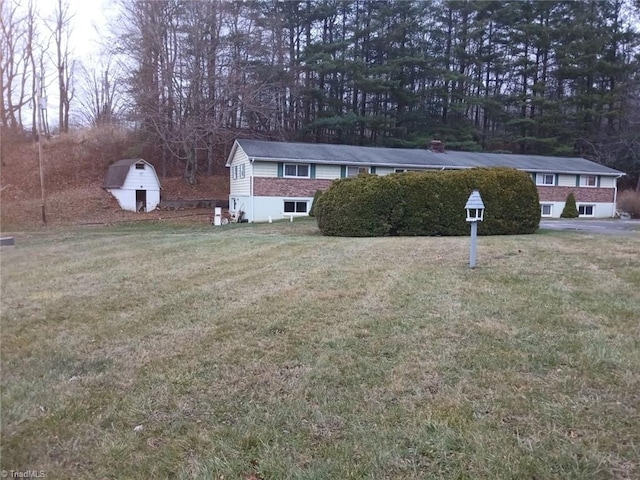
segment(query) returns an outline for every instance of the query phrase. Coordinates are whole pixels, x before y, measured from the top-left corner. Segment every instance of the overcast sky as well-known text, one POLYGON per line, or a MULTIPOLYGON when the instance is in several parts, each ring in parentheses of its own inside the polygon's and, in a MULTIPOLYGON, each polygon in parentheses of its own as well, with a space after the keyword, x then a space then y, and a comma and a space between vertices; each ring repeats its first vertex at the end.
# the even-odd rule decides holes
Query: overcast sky
MULTIPOLYGON (((71 41, 70 50, 71 58, 81 63, 84 67, 90 68, 98 63, 103 49, 103 40, 109 33, 108 24, 116 15, 116 0, 66 0, 69 5, 69 12, 72 17, 71 22, 71 41)), ((50 127, 53 131, 57 127, 58 119, 58 96, 55 69, 53 65, 46 65, 47 110, 50 127)), ((58 0, 35 0, 38 14, 43 19, 50 20, 55 16, 58 0)), ((77 101, 78 97, 82 92, 81 70, 77 68, 74 74, 75 91, 70 113, 72 117, 76 117, 77 111, 80 106, 77 101)), ((54 55, 55 46, 50 46, 50 55, 54 55)))

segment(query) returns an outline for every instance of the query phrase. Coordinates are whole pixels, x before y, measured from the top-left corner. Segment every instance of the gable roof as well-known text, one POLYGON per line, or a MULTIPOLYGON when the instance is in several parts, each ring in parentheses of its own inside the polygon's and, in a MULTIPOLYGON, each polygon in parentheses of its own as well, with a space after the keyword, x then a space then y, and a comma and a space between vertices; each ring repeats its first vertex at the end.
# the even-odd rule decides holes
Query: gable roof
POLYGON ((102 187, 106 189, 111 188, 120 188, 123 186, 130 168, 134 164, 142 162, 150 167, 155 172, 154 166, 142 159, 125 159, 114 162, 108 169, 102 187))
POLYGON ((443 153, 437 153, 429 150, 374 147, 366 147, 346 145, 295 143, 275 142, 257 140, 237 139, 234 144, 227 162, 229 167, 238 146, 253 160, 264 161, 317 163, 347 165, 368 165, 382 167, 440 169, 461 169, 477 167, 509 167, 530 172, 610 175, 611 176, 623 176, 622 172, 582 158, 469 152, 447 151, 443 153))

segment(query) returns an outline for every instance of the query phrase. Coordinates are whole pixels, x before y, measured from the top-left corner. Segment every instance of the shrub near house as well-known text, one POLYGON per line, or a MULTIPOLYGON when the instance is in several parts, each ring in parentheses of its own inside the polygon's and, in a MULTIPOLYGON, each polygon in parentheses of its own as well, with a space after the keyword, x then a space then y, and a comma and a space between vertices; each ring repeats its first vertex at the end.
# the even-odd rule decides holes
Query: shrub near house
POLYGON ((394 174, 382 177, 366 175, 335 181, 319 199, 314 212, 323 235, 351 236, 421 235, 432 236, 467 235, 469 229, 465 219, 464 206, 472 190, 479 190, 485 205, 485 218, 479 227, 479 235, 529 234, 536 231, 539 225, 540 215, 538 192, 529 175, 516 169, 498 168, 478 168, 461 171, 417 172, 394 174))

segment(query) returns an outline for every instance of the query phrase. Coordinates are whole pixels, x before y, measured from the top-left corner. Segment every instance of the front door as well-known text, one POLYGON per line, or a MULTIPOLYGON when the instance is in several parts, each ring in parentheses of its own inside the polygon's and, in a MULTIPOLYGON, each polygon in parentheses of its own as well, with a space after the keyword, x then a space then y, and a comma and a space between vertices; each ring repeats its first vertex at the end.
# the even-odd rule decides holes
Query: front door
POLYGON ((146 212, 146 206, 147 208, 146 199, 146 190, 136 190, 136 211, 139 212, 146 212))

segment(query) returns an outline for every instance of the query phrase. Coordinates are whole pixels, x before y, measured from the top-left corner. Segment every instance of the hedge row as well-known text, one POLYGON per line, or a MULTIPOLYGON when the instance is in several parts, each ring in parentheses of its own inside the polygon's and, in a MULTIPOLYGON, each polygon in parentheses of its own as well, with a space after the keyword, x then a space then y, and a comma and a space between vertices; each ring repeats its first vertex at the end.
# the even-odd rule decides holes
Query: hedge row
POLYGON ((478 231, 480 235, 527 234, 537 231, 540 220, 540 209, 537 189, 528 173, 506 168, 475 168, 470 170, 402 173, 383 176, 365 175, 335 181, 314 203, 314 212, 322 234, 333 236, 385 236, 392 235, 415 236, 442 236, 469 235, 469 229, 464 208, 470 194, 475 189, 479 190, 485 205, 484 221, 479 224, 478 231))

